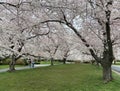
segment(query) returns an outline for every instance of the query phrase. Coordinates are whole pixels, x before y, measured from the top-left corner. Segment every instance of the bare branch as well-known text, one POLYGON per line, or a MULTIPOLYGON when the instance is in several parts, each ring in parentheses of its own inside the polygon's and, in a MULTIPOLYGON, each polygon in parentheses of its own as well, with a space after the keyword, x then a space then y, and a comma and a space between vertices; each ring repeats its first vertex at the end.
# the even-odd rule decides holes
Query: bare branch
POLYGON ((86 52, 82 52, 82 54, 88 55, 92 55, 90 53, 86 52))
POLYGON ((65 22, 61 20, 47 20, 40 23, 42 23, 53 22, 57 22, 61 24, 62 22, 64 25, 65 22))
POLYGON ((15 5, 10 3, 4 2, 0 2, 1 5, 7 5, 17 8, 18 6, 19 5, 15 5))
POLYGON ((90 4, 93 9, 96 8, 93 6, 97 6, 103 10, 103 7, 98 4, 93 2, 94 1, 88 0, 87 0, 90 4))
POLYGON ((72 24, 68 22, 66 18, 64 13, 63 12, 64 22, 61 22, 61 20, 50 20, 44 21, 41 23, 52 22, 57 22, 61 24, 61 23, 64 24, 74 31, 77 36, 81 39, 84 44, 89 50, 91 54, 95 59, 96 61, 100 62, 100 58, 98 58, 94 51, 87 42, 80 34, 77 30, 72 24))
POLYGON ((119 20, 120 18, 120 17, 117 17, 112 20, 119 20))

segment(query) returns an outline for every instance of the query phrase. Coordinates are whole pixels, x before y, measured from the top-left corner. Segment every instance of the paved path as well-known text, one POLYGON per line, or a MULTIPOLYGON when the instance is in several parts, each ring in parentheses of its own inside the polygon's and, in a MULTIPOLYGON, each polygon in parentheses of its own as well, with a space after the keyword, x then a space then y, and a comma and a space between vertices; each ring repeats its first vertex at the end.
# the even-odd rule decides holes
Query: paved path
MULTIPOLYGON (((35 63, 34 68, 41 67, 50 66, 50 64, 36 64, 35 63)), ((24 66, 26 67, 16 67, 16 70, 21 70, 26 69, 30 69, 30 67, 28 66, 24 66)), ((4 69, 0 69, 0 73, 5 72, 9 71, 8 70, 8 68, 4 69)))
MULTIPOLYGON (((120 73, 120 65, 112 65, 112 70, 116 71, 116 72, 120 73)), ((49 65, 51 64, 35 64, 34 68, 41 67, 51 66, 49 65)), ((29 66, 26 66, 22 67, 16 67, 16 71, 17 70, 30 69, 30 67, 29 66)), ((9 68, 4 68, 6 69, 0 69, 0 73, 5 72, 7 72, 9 68)))
POLYGON ((120 72, 120 65, 112 65, 112 70, 117 71, 119 74, 120 72))

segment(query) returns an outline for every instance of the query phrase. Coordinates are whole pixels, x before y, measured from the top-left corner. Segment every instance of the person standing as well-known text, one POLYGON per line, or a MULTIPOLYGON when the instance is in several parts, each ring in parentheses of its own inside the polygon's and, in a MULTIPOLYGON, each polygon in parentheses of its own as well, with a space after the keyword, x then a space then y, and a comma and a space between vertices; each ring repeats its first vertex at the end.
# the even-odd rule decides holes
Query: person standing
POLYGON ((28 65, 31 69, 31 59, 28 59, 28 65))
POLYGON ((35 63, 33 59, 31 59, 31 68, 34 68, 34 63, 35 63))

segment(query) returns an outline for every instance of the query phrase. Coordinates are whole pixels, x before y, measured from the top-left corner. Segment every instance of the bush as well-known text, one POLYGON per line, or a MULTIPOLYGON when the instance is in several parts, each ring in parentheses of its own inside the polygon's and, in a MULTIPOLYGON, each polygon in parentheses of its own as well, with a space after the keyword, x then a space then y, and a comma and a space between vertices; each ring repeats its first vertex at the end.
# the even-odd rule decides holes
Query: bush
POLYGON ((24 63, 24 65, 28 65, 28 61, 27 60, 29 59, 22 59, 24 63))
POLYGON ((20 59, 16 61, 16 65, 27 65, 27 63, 24 59, 20 59))
MULTIPOLYGON (((16 65, 28 65, 27 60, 25 59, 19 59, 16 61, 16 65)), ((5 65, 9 65, 9 64, 11 61, 11 59, 9 58, 6 59, 1 61, 1 64, 5 65)))
POLYGON ((92 62, 90 61, 85 60, 84 59, 83 63, 87 64, 92 62))
POLYGON ((10 63, 11 59, 9 58, 2 60, 2 64, 7 65, 10 63))
POLYGON ((82 63, 79 61, 75 61, 75 65, 76 64, 82 63))

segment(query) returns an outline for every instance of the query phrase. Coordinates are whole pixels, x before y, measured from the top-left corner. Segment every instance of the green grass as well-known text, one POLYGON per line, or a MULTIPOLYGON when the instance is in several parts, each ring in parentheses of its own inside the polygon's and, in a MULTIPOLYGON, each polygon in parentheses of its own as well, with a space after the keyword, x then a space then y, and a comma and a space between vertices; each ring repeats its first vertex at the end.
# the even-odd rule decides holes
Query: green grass
POLYGON ((115 64, 113 62, 113 66, 114 65, 120 65, 120 62, 116 62, 115 64))
POLYGON ((6 65, 0 65, 0 69, 8 68, 10 66, 6 65))
POLYGON ((44 67, 28 70, 14 71, 16 72, 11 73, 5 72, 7 73, 0 73, 0 91, 120 91, 119 84, 120 86, 120 78, 118 75, 114 74, 114 81, 113 81, 108 84, 104 84, 101 78, 102 72, 101 73, 101 68, 87 64, 70 64, 68 65, 58 65, 54 66, 44 67))
MULTIPOLYGON (((51 64, 51 62, 49 61, 41 61, 40 64, 51 64)), ((63 64, 63 62, 53 61, 54 64, 63 64)))

